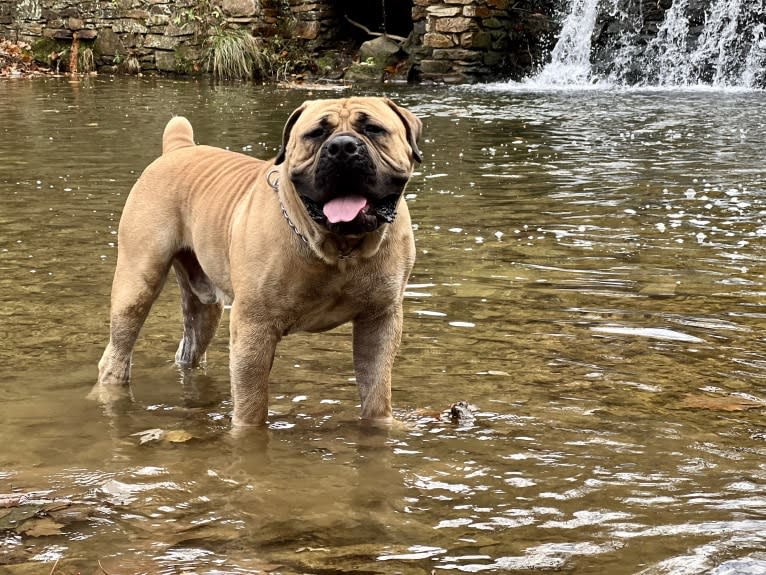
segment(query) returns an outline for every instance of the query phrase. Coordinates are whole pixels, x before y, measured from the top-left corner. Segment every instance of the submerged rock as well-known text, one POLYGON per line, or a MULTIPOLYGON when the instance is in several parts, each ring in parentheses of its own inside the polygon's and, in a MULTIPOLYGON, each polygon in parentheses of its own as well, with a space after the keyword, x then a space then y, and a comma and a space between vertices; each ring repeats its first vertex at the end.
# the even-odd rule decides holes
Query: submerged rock
POLYGON ((465 401, 460 401, 453 404, 452 405, 449 410, 449 416, 453 423, 463 424, 464 423, 472 422, 475 418, 473 414, 477 411, 477 407, 465 401))

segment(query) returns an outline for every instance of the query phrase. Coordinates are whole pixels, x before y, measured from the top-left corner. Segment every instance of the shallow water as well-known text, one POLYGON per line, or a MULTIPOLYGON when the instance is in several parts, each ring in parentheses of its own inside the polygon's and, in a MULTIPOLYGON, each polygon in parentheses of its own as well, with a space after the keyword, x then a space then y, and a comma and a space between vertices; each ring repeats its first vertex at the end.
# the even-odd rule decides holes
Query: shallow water
POLYGON ((272 375, 270 430, 242 437, 230 435, 226 327, 222 324, 206 370, 182 374, 171 364, 181 327, 175 287, 171 280, 144 328, 134 359, 133 401, 107 410, 86 399, 107 334, 108 295, 116 253, 115 234, 122 204, 136 175, 159 153, 161 128, 173 112, 189 116, 199 141, 259 156, 274 155, 285 118, 304 99, 349 93, 98 77, 75 82, 59 79, 0 82, 0 434, 0 493, 31 493, 21 507, 0 508, 0 565, 10 573, 50 573, 95 572, 99 562, 108 573, 377 573, 558 571, 579 574, 766 573, 766 293, 763 267, 766 220, 766 101, 760 92, 537 91, 506 86, 465 89, 389 89, 387 93, 423 117, 425 159, 407 190, 419 257, 405 300, 405 333, 394 376, 394 404, 399 424, 387 435, 360 428, 348 329, 282 341, 272 375), (439 413, 460 399, 475 405, 474 418, 454 423, 439 413), (163 429, 162 440, 141 433, 163 429))

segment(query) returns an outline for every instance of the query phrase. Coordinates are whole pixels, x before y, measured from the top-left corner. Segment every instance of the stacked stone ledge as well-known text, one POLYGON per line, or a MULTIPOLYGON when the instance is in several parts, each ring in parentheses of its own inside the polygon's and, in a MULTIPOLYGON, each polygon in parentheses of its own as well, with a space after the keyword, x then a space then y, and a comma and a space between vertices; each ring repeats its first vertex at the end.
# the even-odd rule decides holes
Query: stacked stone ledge
POLYGON ((459 83, 473 82, 491 76, 495 68, 507 57, 508 47, 507 39, 511 25, 508 0, 442 0, 436 4, 433 0, 414 0, 413 19, 416 23, 415 30, 423 29, 422 44, 424 52, 419 64, 420 79, 459 83))
MULTIPOLYGON (((143 70, 158 70, 168 72, 189 71, 188 66, 200 60, 205 35, 197 33, 188 18, 198 10, 198 0, 0 0, 0 36, 37 45, 41 40, 48 39, 63 43, 71 42, 76 32, 80 40, 95 40, 94 45, 100 67, 113 65, 129 56, 137 58, 143 70)), ((319 45, 330 41, 338 25, 338 19, 329 0, 240 0, 220 0, 219 4, 228 24, 246 29, 258 37, 289 33, 292 37, 310 40, 319 45)))

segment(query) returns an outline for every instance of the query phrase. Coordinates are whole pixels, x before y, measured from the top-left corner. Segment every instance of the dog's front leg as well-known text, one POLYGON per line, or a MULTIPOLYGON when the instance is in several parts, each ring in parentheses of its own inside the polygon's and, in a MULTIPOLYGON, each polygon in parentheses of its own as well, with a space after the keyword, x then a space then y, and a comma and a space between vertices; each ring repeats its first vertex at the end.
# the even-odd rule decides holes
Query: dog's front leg
POLYGON ((402 329, 402 305, 396 305, 381 315, 356 317, 353 324, 353 346, 355 374, 361 400, 361 413, 362 419, 373 422, 391 423, 392 419, 391 396, 391 373, 395 356, 398 350, 402 329))
POLYGON ((244 315, 235 300, 230 321, 230 373, 233 407, 232 426, 262 426, 266 424, 268 412, 268 378, 273 362, 275 351, 279 338, 275 330, 258 323, 253 323, 252 316, 244 315))

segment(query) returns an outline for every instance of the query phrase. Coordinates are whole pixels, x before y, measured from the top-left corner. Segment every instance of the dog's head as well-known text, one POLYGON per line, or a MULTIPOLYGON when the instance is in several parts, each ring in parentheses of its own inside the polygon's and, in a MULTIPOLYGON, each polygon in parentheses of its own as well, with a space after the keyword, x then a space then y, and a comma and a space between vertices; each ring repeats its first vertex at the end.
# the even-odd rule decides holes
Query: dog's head
POLYGON ((422 128, 421 122, 415 115, 386 98, 355 98, 309 101, 294 111, 285 125, 281 147, 275 165, 286 163, 286 172, 311 218, 332 233, 343 235, 356 235, 373 231, 383 224, 393 222, 399 200, 416 162, 422 161, 417 144, 422 128))

